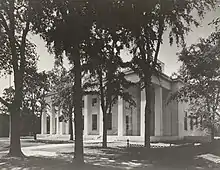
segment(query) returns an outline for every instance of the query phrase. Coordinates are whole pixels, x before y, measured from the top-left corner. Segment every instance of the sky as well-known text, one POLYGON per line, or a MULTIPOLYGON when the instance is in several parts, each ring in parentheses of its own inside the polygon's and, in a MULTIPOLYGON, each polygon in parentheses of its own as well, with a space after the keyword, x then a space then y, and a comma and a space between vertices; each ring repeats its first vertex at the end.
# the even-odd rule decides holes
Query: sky
MULTIPOLYGON (((169 76, 173 73, 178 71, 179 68, 181 64, 182 63, 178 62, 178 57, 176 53, 180 51, 181 49, 182 48, 178 48, 175 44, 171 46, 170 47, 168 39, 168 35, 166 32, 164 36, 164 41, 159 54, 159 60, 165 63, 165 73, 169 76)), ((216 11, 208 12, 207 13, 199 28, 191 27, 192 31, 187 35, 186 39, 187 45, 189 45, 197 42, 200 37, 204 38, 210 35, 215 29, 213 26, 208 25, 212 20, 218 16, 220 16, 220 6, 216 11)), ((49 54, 46 47, 45 48, 45 43, 40 37, 35 35, 36 36, 31 36, 31 41, 36 44, 36 50, 39 56, 40 56, 38 64, 39 71, 47 70, 45 71, 47 71, 52 69, 54 64, 54 55, 49 54)), ((10 82, 9 77, 4 77, 0 79, 0 94, 2 93, 3 89, 8 87, 10 82)), ((122 53, 122 57, 125 61, 130 59, 129 55, 124 52, 122 53)), ((68 66, 68 60, 63 63, 67 66, 68 66)))

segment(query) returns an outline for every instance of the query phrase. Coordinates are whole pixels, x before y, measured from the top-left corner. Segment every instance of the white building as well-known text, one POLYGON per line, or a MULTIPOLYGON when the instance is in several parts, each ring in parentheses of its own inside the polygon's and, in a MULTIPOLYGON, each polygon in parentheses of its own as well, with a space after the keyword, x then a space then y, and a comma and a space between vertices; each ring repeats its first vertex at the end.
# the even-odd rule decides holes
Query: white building
MULTIPOLYGON (((182 85, 181 81, 177 80, 173 80, 164 74, 160 77, 152 76, 153 90, 152 106, 151 126, 151 141, 178 140, 178 139, 189 138, 206 140, 210 138, 202 131, 198 130, 198 126, 191 122, 196 120, 189 120, 187 112, 188 103, 179 103, 175 101, 167 104, 167 100, 170 93, 177 91, 182 85)), ((142 141, 144 140, 144 132, 145 124, 144 120, 145 100, 145 91, 140 89, 140 85, 127 89, 136 102, 137 107, 129 107, 129 104, 124 101, 119 97, 117 102, 112 109, 112 113, 108 119, 108 136, 120 140, 126 140, 126 139, 142 141)), ((100 138, 102 135, 102 114, 99 97, 94 95, 88 95, 83 97, 84 103, 83 111, 84 123, 84 136, 87 137, 100 138)), ((69 127, 68 122, 59 122, 60 112, 56 113, 54 107, 51 105, 51 109, 44 112, 41 119, 41 136, 49 136, 51 135, 61 137, 69 134, 69 127), (49 121, 47 121, 47 117, 49 117, 49 121)), ((139 77, 131 71, 126 71, 126 78, 133 82, 139 82, 139 77)), ((51 102, 51 97, 49 94, 46 98, 49 104, 51 102)))

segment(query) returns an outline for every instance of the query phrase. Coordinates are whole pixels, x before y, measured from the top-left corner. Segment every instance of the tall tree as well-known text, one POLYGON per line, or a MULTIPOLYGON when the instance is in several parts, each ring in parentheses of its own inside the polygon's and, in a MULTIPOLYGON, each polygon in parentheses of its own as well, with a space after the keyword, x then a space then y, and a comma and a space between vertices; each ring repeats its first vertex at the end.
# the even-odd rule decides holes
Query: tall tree
POLYGON ((190 30, 191 25, 199 26, 199 24, 195 17, 195 13, 193 14, 195 10, 202 19, 207 9, 211 9, 215 6, 216 2, 215 0, 196 1, 180 0, 175 1, 165 0, 161 1, 161 0, 152 1, 154 0, 150 0, 148 1, 124 1, 119 5, 119 9, 124 9, 118 11, 119 20, 129 32, 131 37, 130 50, 133 56, 131 63, 132 68, 139 76, 142 89, 145 89, 146 102, 145 109, 145 140, 144 144, 148 149, 150 146, 150 122, 152 113, 150 108, 151 104, 151 90, 152 84, 151 80, 153 75, 160 76, 160 65, 158 62, 158 58, 160 50, 161 45, 163 42, 163 36, 166 31, 169 32, 169 43, 172 45, 174 41, 178 45, 184 44, 185 36, 190 30))
POLYGON ((129 81, 125 79, 125 75, 123 72, 125 65, 122 60, 120 56, 120 52, 124 46, 122 42, 122 32, 119 33, 115 30, 111 30, 111 32, 102 28, 98 28, 95 25, 91 34, 91 42, 88 42, 88 46, 84 47, 85 52, 91 57, 88 57, 89 60, 84 64, 84 68, 89 71, 90 75, 90 80, 83 85, 91 88, 90 89, 94 89, 90 87, 95 87, 96 93, 99 96, 100 100, 103 117, 103 123, 102 146, 107 148, 107 132, 108 128, 107 124, 109 115, 111 115, 113 105, 118 101, 119 96, 124 100, 128 102, 135 107, 135 103, 130 94, 125 90, 134 84, 129 81))
POLYGON ((84 163, 83 152, 83 124, 81 98, 82 100, 82 68, 83 56, 81 52, 81 49, 89 34, 92 26, 93 21, 92 17, 94 12, 90 8, 90 4, 85 1, 59 1, 50 1, 44 0, 38 7, 38 11, 42 11, 35 15, 34 21, 35 21, 34 27, 36 31, 36 33, 40 33, 47 42, 49 48, 50 47, 51 52, 54 52, 58 58, 62 58, 62 54, 65 53, 68 58, 74 66, 73 72, 75 80, 74 89, 74 93, 77 98, 78 99, 74 98, 74 106, 75 128, 75 147, 74 158, 76 162, 80 163, 84 163))
POLYGON ((208 127, 211 133, 211 138, 213 142, 215 134, 215 126, 219 124, 220 116, 219 112, 220 94, 220 48, 220 38, 219 33, 214 33, 207 39, 203 39, 201 38, 197 44, 194 44, 189 47, 184 47, 182 51, 179 54, 179 60, 183 63, 180 70, 178 76, 184 81, 184 86, 178 91, 171 96, 172 101, 173 100, 187 101, 190 105, 189 109, 193 114, 193 116, 200 119, 203 123, 202 125, 206 128, 208 127))
POLYGON ((26 56, 31 55, 37 57, 32 44, 27 42, 27 35, 30 30, 32 17, 34 12, 32 6, 37 1, 31 1, 21 0, 17 1, 13 0, 0 0, 0 22, 1 42, 0 46, 1 50, 1 70, 6 71, 10 70, 13 74, 14 78, 14 83, 15 93, 14 98, 11 104, 7 103, 4 99, 0 98, 0 102, 5 105, 8 109, 10 113, 11 125, 10 146, 9 155, 14 156, 23 156, 23 153, 21 152, 19 127, 20 123, 20 118, 23 94, 24 75, 26 64, 26 56), (3 64, 8 63, 5 65, 3 64))

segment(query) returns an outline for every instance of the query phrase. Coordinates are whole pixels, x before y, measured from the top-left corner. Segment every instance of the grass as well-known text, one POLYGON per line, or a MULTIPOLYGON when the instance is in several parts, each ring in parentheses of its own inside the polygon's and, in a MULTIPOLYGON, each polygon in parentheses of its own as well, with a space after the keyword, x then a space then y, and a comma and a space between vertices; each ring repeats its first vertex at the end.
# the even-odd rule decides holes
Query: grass
POLYGON ((103 169, 108 170, 129 169, 142 170, 140 169, 151 170, 219 170, 220 166, 219 165, 198 157, 198 156, 202 154, 211 153, 220 156, 220 141, 219 140, 211 144, 203 144, 198 146, 194 145, 185 145, 173 147, 161 148, 156 148, 146 149, 142 147, 110 147, 114 145, 110 144, 108 148, 103 148, 98 144, 93 144, 85 145, 84 149, 85 153, 84 157, 86 162, 85 165, 79 167, 78 165, 72 162, 73 152, 71 151, 73 148, 72 146, 60 148, 59 143, 56 147, 48 149, 45 147, 42 151, 56 152, 60 151, 57 156, 52 158, 44 157, 29 157, 22 159, 10 159, 4 157, 0 159, 0 169, 6 168, 5 170, 9 169, 18 168, 28 170, 57 170, 61 169, 70 170, 83 169, 94 170, 103 169))

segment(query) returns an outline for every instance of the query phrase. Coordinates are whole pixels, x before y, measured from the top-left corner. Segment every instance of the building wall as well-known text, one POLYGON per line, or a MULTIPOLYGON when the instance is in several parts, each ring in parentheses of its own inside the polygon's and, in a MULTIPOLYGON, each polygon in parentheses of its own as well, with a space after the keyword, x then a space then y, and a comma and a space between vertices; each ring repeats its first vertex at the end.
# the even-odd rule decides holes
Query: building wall
POLYGON ((136 106, 129 106, 129 103, 125 102, 124 103, 124 108, 123 112, 124 116, 124 121, 125 127, 124 125, 125 133, 126 136, 126 115, 129 116, 130 120, 129 122, 130 126, 129 129, 131 129, 131 131, 127 133, 127 135, 138 136, 140 135, 140 124, 136 123, 141 120, 138 120, 139 116, 140 118, 140 105, 138 105, 140 102, 140 90, 138 86, 132 86, 134 87, 130 87, 127 91, 129 92, 136 104, 136 106))
POLYGON ((9 115, 4 114, 0 114, 0 137, 8 137, 9 135, 9 115))
POLYGON ((112 130, 108 130, 107 133, 110 135, 117 135, 118 133, 118 106, 117 102, 113 105, 112 110, 112 130))
POLYGON ((100 102, 97 95, 88 95, 88 120, 87 119, 88 123, 87 121, 88 127, 88 134, 94 135, 98 135, 99 133, 99 123, 100 107, 100 102), (93 130, 92 127, 92 115, 97 115, 97 130, 93 130), (97 100, 97 102, 93 107, 92 104, 92 100, 95 99, 97 100))

